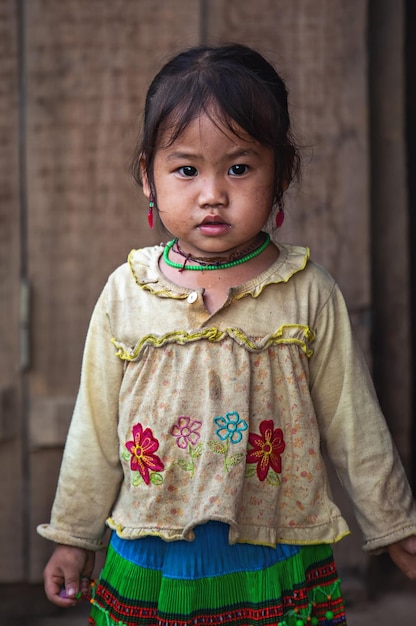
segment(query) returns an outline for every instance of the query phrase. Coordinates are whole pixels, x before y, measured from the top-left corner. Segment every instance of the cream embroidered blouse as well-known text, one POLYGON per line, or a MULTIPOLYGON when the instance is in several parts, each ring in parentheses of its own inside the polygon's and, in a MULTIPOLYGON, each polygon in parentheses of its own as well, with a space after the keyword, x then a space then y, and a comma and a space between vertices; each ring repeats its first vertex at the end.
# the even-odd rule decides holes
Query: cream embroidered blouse
POLYGON ((101 547, 106 523, 123 538, 135 538, 151 534, 168 540, 193 538, 193 527, 209 520, 220 520, 230 525, 230 542, 311 544, 335 542, 350 531, 331 497, 320 445, 324 440, 336 470, 352 500, 368 551, 375 551, 416 532, 416 512, 408 482, 378 405, 363 358, 353 340, 345 302, 334 280, 321 268, 310 261, 308 249, 281 244, 279 260, 257 278, 230 290, 223 308, 211 315, 204 306, 202 293, 177 286, 162 275, 157 265, 164 248, 158 246, 130 252, 129 261, 110 276, 92 316, 85 348, 80 389, 66 445, 51 523, 37 528, 40 534, 53 541, 94 550, 101 547))

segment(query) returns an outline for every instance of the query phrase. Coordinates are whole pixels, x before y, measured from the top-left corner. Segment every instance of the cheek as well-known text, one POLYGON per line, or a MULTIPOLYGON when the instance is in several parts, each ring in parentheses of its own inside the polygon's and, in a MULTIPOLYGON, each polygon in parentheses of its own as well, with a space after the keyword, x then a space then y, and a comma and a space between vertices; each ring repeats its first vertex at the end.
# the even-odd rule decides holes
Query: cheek
POLYGON ((169 230, 173 229, 178 232, 188 230, 189 225, 189 221, 184 213, 184 207, 179 207, 178 206, 179 210, 172 210, 172 207, 168 204, 166 210, 164 210, 164 203, 162 207, 158 206, 159 216, 162 222, 169 230))
POLYGON ((260 186, 256 189, 255 196, 255 200, 258 207, 270 212, 272 208, 274 199, 274 186, 270 184, 260 186))

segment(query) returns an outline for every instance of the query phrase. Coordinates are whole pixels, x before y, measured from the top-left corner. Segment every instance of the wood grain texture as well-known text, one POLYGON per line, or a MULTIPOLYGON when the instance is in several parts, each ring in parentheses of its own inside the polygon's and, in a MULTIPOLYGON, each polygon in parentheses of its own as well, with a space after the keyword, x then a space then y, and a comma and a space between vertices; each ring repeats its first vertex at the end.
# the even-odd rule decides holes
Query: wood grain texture
POLYGON ((23 565, 23 515, 22 440, 21 397, 20 353, 19 338, 20 256, 19 154, 18 81, 17 5, 16 0, 1 0, 0 5, 0 473, 1 477, 0 534, 0 581, 19 581, 24 576, 23 565))

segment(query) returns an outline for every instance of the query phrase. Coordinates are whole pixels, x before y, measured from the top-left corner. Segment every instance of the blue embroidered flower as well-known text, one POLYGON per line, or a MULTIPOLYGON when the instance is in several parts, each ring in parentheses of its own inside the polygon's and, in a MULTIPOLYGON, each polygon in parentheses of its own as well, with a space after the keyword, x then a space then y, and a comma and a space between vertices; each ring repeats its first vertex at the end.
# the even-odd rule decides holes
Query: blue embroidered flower
POLYGON ((214 418, 214 422, 220 427, 216 431, 216 435, 223 441, 229 440, 231 443, 235 444, 240 442, 242 438, 242 432, 247 431, 248 426, 245 420, 240 419, 238 412, 228 412, 225 416, 221 416, 214 418))

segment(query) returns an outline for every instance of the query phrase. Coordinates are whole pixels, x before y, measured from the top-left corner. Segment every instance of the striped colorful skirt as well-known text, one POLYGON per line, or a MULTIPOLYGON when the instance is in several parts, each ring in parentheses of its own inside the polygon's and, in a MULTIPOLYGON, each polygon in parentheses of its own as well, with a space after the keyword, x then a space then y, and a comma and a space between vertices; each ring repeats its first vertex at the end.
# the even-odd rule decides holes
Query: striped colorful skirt
POLYGON ((135 540, 123 540, 113 534, 108 550, 105 566, 93 590, 90 624, 97 626, 199 626, 231 624, 237 626, 262 625, 289 626, 345 626, 346 620, 340 586, 331 548, 327 545, 303 546, 279 545, 275 548, 246 544, 228 545, 228 526, 218 522, 210 522, 196 528, 194 542, 181 541, 165 542, 157 537, 148 537, 135 540))

